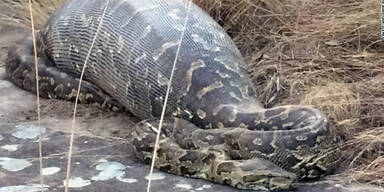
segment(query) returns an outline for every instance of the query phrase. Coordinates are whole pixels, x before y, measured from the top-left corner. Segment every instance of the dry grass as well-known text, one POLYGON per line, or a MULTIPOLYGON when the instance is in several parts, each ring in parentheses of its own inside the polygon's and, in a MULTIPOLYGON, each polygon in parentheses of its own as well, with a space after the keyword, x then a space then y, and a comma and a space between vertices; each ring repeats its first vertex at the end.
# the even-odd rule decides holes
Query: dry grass
MULTIPOLYGON (((18 23, 30 26, 30 21, 28 9, 28 1, 22 0, 24 1, 18 0, 1 0, 0 5, 1 3, 0 10, 0 22, 4 21, 9 22, 18 23)), ((65 0, 32 0, 33 12, 35 23, 35 28, 40 28, 46 21, 50 16, 65 0)))
POLYGON ((349 166, 341 171, 350 173, 350 180, 384 185, 384 52, 384 45, 380 36, 380 0, 374 0, 267 0, 194 0, 198 4, 206 10, 227 30, 249 62, 249 72, 253 79, 260 99, 266 107, 282 104, 305 104, 312 105, 323 110, 332 121, 345 143, 344 150, 345 164, 349 166))

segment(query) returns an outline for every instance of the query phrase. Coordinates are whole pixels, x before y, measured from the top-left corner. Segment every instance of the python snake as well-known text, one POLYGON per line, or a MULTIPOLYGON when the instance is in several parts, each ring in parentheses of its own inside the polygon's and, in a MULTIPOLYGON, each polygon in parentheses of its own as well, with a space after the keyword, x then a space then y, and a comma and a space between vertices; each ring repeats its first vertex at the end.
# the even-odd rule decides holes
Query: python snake
MULTIPOLYGON (((38 34, 38 43, 40 95, 43 97, 73 100, 77 92, 80 74, 99 23, 103 21, 88 61, 80 94, 80 101, 84 103, 98 103, 110 107, 125 108, 143 121, 137 124, 132 130, 132 141, 137 157, 146 162, 151 161, 159 118, 162 109, 172 67, 178 45, 180 49, 166 112, 166 118, 162 132, 155 167, 161 170, 184 176, 204 179, 242 189, 271 191, 292 189, 299 180, 318 178, 328 173, 335 165, 339 153, 335 149, 338 143, 325 116, 318 110, 305 106, 282 106, 266 109, 257 102, 252 82, 247 75, 245 62, 233 41, 214 20, 197 6, 193 4, 187 19, 187 0, 90 0, 69 0, 54 14, 38 34), (180 38, 184 30, 184 37, 180 42, 180 38), (105 18, 101 17, 105 9, 105 18), (185 31, 183 25, 186 18, 185 31)), ((36 93, 32 43, 31 37, 26 37, 23 41, 19 42, 9 50, 6 66, 8 78, 18 86, 36 93)))

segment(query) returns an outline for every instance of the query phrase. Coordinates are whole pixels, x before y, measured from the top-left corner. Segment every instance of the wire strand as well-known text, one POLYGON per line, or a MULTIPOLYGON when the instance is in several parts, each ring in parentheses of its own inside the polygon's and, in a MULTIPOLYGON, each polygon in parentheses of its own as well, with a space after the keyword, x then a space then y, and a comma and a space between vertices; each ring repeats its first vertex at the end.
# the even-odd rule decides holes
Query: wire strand
POLYGON ((86 57, 81 73, 79 81, 79 83, 76 96, 74 109, 71 127, 70 143, 69 147, 68 156, 67 168, 66 177, 65 188, 65 192, 68 192, 69 182, 71 164, 72 152, 73 148, 74 134, 74 127, 75 125, 77 108, 79 97, 81 86, 82 81, 86 66, 92 50, 96 40, 101 28, 106 12, 107 9, 109 5, 110 0, 108 0, 103 12, 101 19, 89 50, 86 57))
POLYGON ((32 37, 34 54, 35 72, 36 85, 37 109, 38 128, 39 136, 39 140, 38 144, 39 150, 39 164, 40 172, 39 170, 41 188, 41 192, 44 192, 44 187, 43 170, 43 166, 42 147, 42 137, 41 118, 40 111, 39 82, 38 63, 37 54, 36 41, 34 25, 33 13, 32 2, 33 1, 29 0, 29 9, 31 25, 32 33, 32 37))
POLYGON ((168 85, 166 94, 160 119, 158 130, 155 143, 150 170, 150 172, 148 178, 147 192, 151 191, 150 190, 151 183, 154 167, 155 162, 157 154, 158 145, 160 137, 163 121, 165 114, 166 107, 169 95, 172 82, 179 54, 182 42, 185 32, 189 15, 190 13, 190 9, 192 2, 193 1, 189 1, 188 4, 187 13, 184 22, 183 30, 181 35, 180 38, 173 64, 169 82, 168 85))

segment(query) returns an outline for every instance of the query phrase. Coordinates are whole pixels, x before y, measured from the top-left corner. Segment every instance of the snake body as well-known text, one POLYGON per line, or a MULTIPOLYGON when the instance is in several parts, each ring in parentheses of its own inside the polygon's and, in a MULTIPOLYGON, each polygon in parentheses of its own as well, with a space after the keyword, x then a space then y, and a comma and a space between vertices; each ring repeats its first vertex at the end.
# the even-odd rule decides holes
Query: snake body
MULTIPOLYGON (((317 178, 329 172, 335 164, 338 153, 333 150, 337 144, 326 117, 319 111, 307 106, 283 106, 265 109, 257 102, 252 82, 247 75, 245 62, 234 43, 221 27, 207 14, 194 4, 189 8, 188 0, 69 0, 52 16, 45 26, 38 34, 39 75, 40 93, 43 97, 73 100, 84 63, 87 62, 80 96, 80 100, 85 103, 98 103, 112 107, 123 107, 142 120, 132 131, 132 141, 137 157, 147 162, 151 160, 160 116, 166 94, 167 87, 172 80, 171 88, 155 166, 161 170, 184 176, 204 179, 243 189, 263 190, 267 191, 291 189, 298 180, 317 178), (175 58, 177 62, 173 78, 169 79, 175 58), (94 45, 87 59, 91 45, 94 45)), ((6 68, 9 79, 19 86, 27 90, 36 91, 35 83, 32 42, 28 37, 10 49, 6 63, 6 68)))

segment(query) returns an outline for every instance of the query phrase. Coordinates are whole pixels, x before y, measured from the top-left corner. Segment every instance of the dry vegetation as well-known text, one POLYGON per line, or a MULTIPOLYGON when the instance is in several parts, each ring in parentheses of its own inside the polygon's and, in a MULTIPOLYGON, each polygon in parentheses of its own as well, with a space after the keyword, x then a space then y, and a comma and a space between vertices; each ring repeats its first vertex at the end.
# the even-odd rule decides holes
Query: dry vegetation
MULTIPOLYGON (((28 0, 0 0, 0 24, 3 22, 10 22, 13 24, 19 24, 23 26, 30 26, 29 7, 28 0)), ((42 26, 50 16, 65 0, 32 0, 33 12, 35 23, 35 27, 38 28, 42 26)))
POLYGON ((249 61, 249 72, 254 81, 258 91, 260 100, 268 107, 280 104, 299 104, 312 105, 323 110, 332 121, 343 141, 344 163, 345 167, 339 170, 349 175, 351 180, 372 183, 380 185, 384 185, 384 55, 384 45, 380 36, 380 0, 374 0, 256 0, 195 0, 195 2, 209 12, 228 32, 233 38, 241 51, 249 61))

